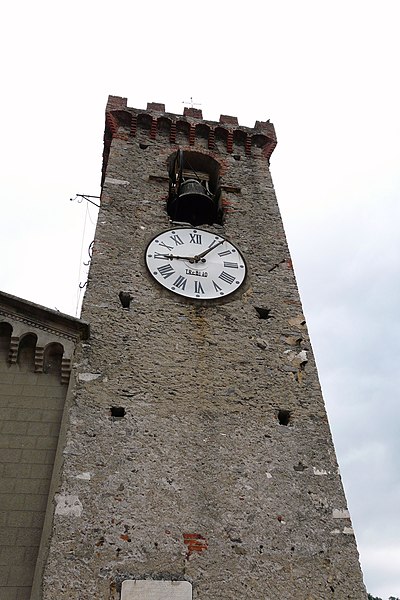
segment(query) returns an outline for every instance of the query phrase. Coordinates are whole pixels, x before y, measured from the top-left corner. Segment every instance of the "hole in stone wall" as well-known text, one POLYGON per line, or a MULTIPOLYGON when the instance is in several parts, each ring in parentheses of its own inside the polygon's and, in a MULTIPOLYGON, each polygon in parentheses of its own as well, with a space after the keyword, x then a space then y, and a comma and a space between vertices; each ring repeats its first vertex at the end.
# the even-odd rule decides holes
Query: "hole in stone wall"
POLYGON ((131 302, 133 298, 131 294, 128 292, 120 291, 119 293, 119 297, 122 307, 129 310, 131 302))
POLYGON ((114 418, 122 418, 125 416, 126 412, 126 411, 124 407, 111 407, 110 410, 111 416, 114 418))
POLYGON ((281 409, 278 412, 278 420, 280 425, 284 425, 285 426, 289 425, 291 415, 290 411, 281 409))
POLYGON ((147 149, 149 145, 148 144, 140 143, 139 144, 140 149, 144 149, 143 150, 147 149))
POLYGON ((240 161, 241 160, 241 156, 237 154, 234 154, 233 157, 236 161, 240 161))
POLYGON ((295 471, 302 472, 308 468, 300 461, 299 460, 298 464, 293 466, 293 468, 295 471))
POLYGON ((260 319, 267 319, 272 318, 271 314, 271 309, 269 309, 261 307, 254 307, 257 312, 260 319))

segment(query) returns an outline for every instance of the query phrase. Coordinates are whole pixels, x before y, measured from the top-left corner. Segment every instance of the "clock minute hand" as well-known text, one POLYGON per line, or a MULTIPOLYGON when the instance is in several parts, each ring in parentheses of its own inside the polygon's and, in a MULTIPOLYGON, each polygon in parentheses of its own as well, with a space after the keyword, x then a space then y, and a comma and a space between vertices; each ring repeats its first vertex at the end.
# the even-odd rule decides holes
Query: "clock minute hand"
POLYGON ((196 262, 205 256, 215 248, 223 243, 224 243, 225 240, 221 240, 215 244, 211 247, 207 249, 198 255, 197 255, 193 258, 197 261, 196 262))

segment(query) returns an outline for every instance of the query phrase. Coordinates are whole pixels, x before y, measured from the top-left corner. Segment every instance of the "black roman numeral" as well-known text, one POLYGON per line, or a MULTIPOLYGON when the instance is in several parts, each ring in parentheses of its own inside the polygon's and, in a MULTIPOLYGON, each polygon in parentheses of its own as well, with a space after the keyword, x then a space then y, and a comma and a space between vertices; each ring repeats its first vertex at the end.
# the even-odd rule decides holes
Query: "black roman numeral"
POLYGON ((170 246, 163 242, 159 242, 159 246, 165 247, 166 248, 171 251, 173 248, 174 247, 170 246))
POLYGON ((237 269, 238 267, 238 263, 224 261, 224 267, 229 268, 233 268, 237 269))
POLYGON ((164 259, 164 260, 168 257, 164 254, 160 254, 162 253, 155 252, 153 256, 153 258, 158 259, 164 259))
POLYGON ((201 244, 202 242, 202 238, 201 234, 190 234, 190 241, 189 243, 201 244))
POLYGON ((203 294, 205 293, 200 281, 195 280, 194 282, 195 290, 195 294, 203 294))
POLYGON ((187 279, 180 275, 176 280, 173 285, 178 288, 180 288, 183 290, 185 290, 186 282, 187 284, 187 279))
POLYGON ((224 250, 226 251, 219 252, 218 255, 222 257, 225 256, 226 256, 232 253, 232 251, 230 250, 224 250))
POLYGON ((235 280, 235 277, 230 274, 229 274, 224 271, 223 270, 219 276, 220 279, 231 285, 235 280))
POLYGON ((169 277, 175 273, 175 272, 171 265, 170 264, 166 264, 159 267, 158 270, 160 273, 164 278, 165 279, 169 277))
POLYGON ((213 279, 212 281, 213 285, 216 292, 222 291, 222 289, 213 279))
POLYGON ((177 234, 170 236, 173 241, 175 242, 175 246, 178 246, 183 244, 183 242, 179 235, 177 234))

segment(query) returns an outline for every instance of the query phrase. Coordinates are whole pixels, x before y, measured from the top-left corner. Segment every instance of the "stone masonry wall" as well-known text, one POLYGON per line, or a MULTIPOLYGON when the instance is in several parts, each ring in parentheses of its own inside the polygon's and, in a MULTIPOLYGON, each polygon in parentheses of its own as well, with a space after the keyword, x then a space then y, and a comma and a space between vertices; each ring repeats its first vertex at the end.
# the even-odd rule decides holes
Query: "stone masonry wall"
MULTIPOLYGON (((126 116, 108 115, 114 131, 106 133, 105 172, 98 226, 83 315, 91 324, 91 339, 79 347, 75 368, 75 386, 67 423, 62 473, 55 499, 55 515, 43 585, 43 600, 118 600, 122 580, 146 579, 190 581, 195 600, 294 600, 366 599, 354 536, 344 496, 312 351, 269 170, 264 140, 249 146, 246 141, 257 132, 220 137, 210 150, 211 133, 207 143, 181 134, 179 148, 201 150, 220 162, 223 187, 224 225, 203 227, 225 236, 240 247, 247 263, 248 277, 243 288, 222 302, 194 303, 160 288, 145 269, 144 256, 146 245, 156 234, 171 227, 165 207, 168 190, 167 159, 179 147, 175 137, 152 129, 151 119, 160 109, 153 108, 134 132, 126 116), (121 290, 133 295, 130 310, 122 309, 118 296, 121 290)), ((183 118, 193 131, 202 114, 183 118)), ((204 123, 214 132, 217 124, 204 123)))

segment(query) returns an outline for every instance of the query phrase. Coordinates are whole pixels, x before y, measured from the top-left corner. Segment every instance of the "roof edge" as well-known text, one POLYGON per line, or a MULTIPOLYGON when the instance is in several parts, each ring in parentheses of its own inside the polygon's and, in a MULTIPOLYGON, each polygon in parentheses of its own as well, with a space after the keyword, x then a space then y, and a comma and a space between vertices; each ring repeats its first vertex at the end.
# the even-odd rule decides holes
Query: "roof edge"
POLYGON ((21 314, 39 322, 60 327, 73 336, 82 339, 88 339, 90 332, 89 324, 81 319, 69 315, 10 294, 0 291, 0 313, 2 307, 12 312, 21 314))

